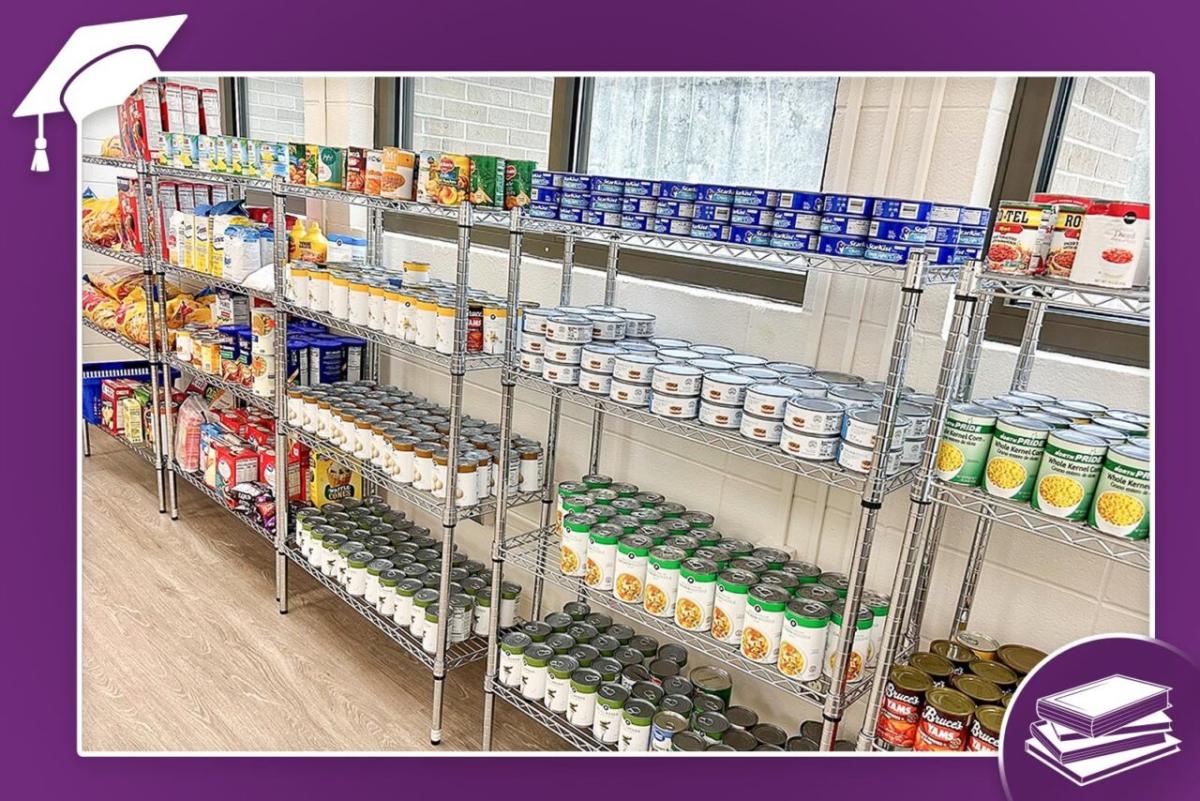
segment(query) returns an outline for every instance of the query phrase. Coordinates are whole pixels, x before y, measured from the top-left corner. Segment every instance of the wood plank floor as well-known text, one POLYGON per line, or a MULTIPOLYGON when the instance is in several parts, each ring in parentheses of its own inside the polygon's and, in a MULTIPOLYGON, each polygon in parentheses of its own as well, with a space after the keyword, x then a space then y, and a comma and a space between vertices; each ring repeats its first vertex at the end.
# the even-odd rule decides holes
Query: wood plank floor
MULTIPOLYGON (((290 613, 279 615, 274 602, 274 555, 266 543, 184 482, 179 482, 180 520, 158 514, 153 471, 146 463, 103 434, 92 431, 92 456, 83 461, 83 746, 85 751, 477 751, 481 744, 483 662, 451 672, 446 687, 443 745, 431 746, 428 737, 432 690, 431 675, 356 613, 299 571, 291 570, 290 613)), ((495 750, 559 750, 567 746, 500 700, 496 703, 495 750)))

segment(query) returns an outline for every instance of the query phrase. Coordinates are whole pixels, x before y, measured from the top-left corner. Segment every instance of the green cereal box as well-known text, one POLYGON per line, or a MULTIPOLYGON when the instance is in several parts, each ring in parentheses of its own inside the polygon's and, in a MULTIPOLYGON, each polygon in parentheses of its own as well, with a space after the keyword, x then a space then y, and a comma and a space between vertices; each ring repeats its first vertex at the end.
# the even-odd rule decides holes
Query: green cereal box
POLYGON ((345 189, 346 161, 346 152, 344 148, 327 146, 317 146, 316 185, 320 187, 340 190, 345 189))
POLYGON ((532 177, 537 162, 521 160, 510 160, 505 162, 504 199, 504 208, 509 209, 530 205, 532 192, 532 177))
POLYGON ((196 164, 196 168, 202 171, 213 172, 217 171, 217 152, 214 137, 202 134, 197 136, 196 141, 196 151, 197 155, 196 164))
POLYGON ((287 179, 288 183, 299 185, 305 185, 306 181, 305 163, 306 147, 304 143, 287 143, 287 179))
POLYGON ((482 155, 469 155, 470 165, 469 191, 468 199, 472 204, 482 207, 499 207, 503 205, 506 161, 502 158, 482 155))

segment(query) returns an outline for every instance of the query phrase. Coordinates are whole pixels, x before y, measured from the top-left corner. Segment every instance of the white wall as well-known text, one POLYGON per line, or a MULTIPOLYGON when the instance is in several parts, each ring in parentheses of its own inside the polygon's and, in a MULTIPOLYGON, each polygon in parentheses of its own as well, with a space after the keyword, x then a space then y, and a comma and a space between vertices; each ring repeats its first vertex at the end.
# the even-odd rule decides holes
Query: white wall
POLYGON ((414 79, 414 125, 413 146, 417 151, 427 149, 466 154, 486 154, 535 161, 545 167, 548 153, 553 86, 553 78, 545 76, 503 76, 418 77, 414 79))

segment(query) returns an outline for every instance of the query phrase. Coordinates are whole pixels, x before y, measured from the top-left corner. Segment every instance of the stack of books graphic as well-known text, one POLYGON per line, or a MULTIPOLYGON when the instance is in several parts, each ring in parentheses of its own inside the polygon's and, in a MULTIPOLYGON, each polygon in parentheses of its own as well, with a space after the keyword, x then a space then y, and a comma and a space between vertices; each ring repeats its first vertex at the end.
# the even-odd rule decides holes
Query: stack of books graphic
POLYGON ((1031 737, 1026 740, 1026 752, 1080 786, 1106 778, 1178 752, 1180 741, 1171 735, 1172 723, 1166 712, 1170 707, 1170 688, 1121 675, 1113 676, 1039 699, 1035 707, 1041 719, 1030 725, 1031 737))

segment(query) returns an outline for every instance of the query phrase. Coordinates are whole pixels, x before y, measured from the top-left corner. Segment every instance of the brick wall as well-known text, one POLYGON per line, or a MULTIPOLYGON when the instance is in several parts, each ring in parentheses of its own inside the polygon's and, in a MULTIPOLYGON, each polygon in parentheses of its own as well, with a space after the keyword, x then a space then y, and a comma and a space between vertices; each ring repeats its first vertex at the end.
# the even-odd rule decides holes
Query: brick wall
POLYGON ((548 77, 507 77, 419 77, 415 79, 413 147, 417 150, 427 149, 463 153, 477 153, 537 161, 541 166, 546 164, 548 152, 553 79, 548 77))
POLYGON ((298 77, 271 76, 247 78, 248 104, 248 137, 278 140, 302 140, 305 134, 304 79, 298 77))
POLYGON ((1150 80, 1146 77, 1077 77, 1051 184, 1051 191, 1102 197, 1142 200, 1149 200, 1148 116, 1150 97, 1150 80))

